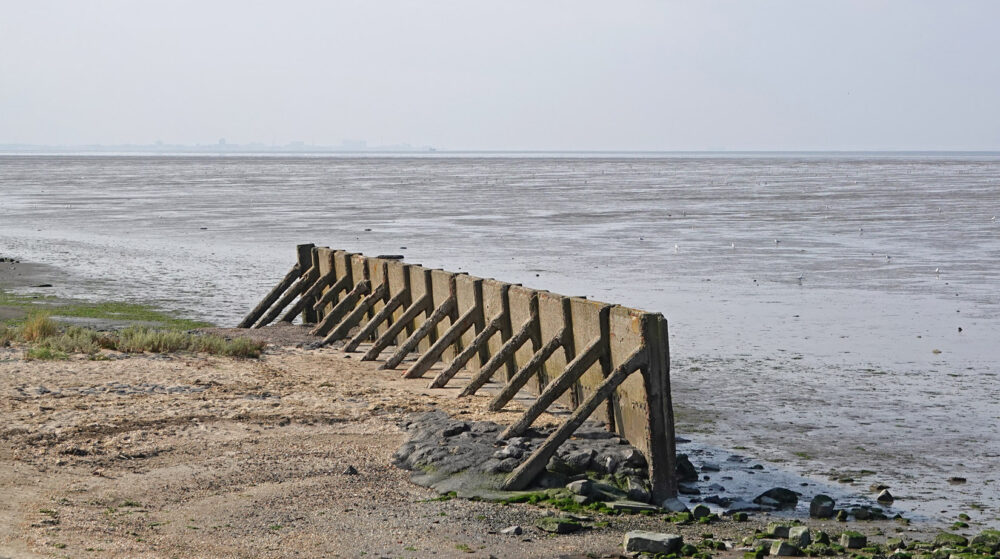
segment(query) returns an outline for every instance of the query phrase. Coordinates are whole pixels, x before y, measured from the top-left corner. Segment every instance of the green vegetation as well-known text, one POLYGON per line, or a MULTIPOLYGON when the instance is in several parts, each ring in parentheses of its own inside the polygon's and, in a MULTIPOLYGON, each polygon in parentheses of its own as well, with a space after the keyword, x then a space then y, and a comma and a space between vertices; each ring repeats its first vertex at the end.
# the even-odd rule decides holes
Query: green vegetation
POLYGON ((178 318, 148 305, 124 302, 106 302, 94 303, 60 300, 50 296, 34 296, 13 294, 0 290, 0 306, 23 309, 27 315, 39 311, 54 316, 70 318, 81 318, 127 322, 141 322, 155 324, 158 328, 180 330, 187 330, 211 326, 208 322, 178 318))
POLYGON ((68 354, 59 350, 44 346, 29 348, 24 355, 24 359, 28 361, 37 360, 65 360, 69 358, 68 354))
POLYGON ((553 490, 521 493, 496 501, 502 504, 524 503, 534 505, 546 505, 565 512, 574 513, 597 512, 609 515, 619 514, 618 512, 608 507, 606 503, 600 501, 583 505, 572 498, 572 493, 564 489, 553 490))
POLYGON ((71 325, 63 330, 48 314, 35 312, 29 315, 22 324, 15 326, 0 326, 0 347, 15 342, 29 344, 24 359, 52 360, 68 358, 69 354, 84 354, 97 359, 102 349, 128 353, 163 353, 186 351, 242 358, 258 358, 263 349, 264 343, 242 338, 228 339, 214 335, 205 335, 169 329, 155 329, 143 326, 132 326, 119 331, 103 332, 71 325))

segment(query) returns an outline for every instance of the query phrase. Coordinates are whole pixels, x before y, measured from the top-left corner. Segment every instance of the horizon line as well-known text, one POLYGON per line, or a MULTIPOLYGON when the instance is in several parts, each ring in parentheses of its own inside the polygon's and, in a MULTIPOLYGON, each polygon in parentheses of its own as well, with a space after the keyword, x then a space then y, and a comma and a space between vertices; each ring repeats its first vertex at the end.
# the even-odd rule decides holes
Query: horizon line
POLYGON ((8 143, 0 145, 0 154, 30 155, 32 151, 39 152, 83 153, 113 153, 117 150, 127 150, 139 154, 193 154, 189 150, 201 153, 242 155, 260 153, 309 154, 515 154, 726 154, 969 154, 1000 155, 1000 148, 988 149, 919 149, 905 148, 873 149, 665 149, 443 149, 430 146, 412 146, 408 144, 377 146, 366 148, 346 148, 333 145, 306 145, 291 143, 282 145, 248 144, 87 144, 65 145, 8 143))

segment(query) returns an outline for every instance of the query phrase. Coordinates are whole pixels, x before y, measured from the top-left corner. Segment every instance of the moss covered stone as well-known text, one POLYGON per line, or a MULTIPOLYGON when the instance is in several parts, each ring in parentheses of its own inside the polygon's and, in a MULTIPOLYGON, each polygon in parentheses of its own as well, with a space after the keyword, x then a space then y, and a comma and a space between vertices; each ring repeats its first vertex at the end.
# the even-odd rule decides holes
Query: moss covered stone
POLYGON ((536 522, 536 526, 544 531, 552 533, 561 534, 571 533, 581 530, 584 526, 579 522, 567 517, 545 517, 540 519, 536 522))
POLYGON ((851 531, 846 531, 841 534, 839 541, 840 545, 847 549, 863 549, 867 544, 867 537, 859 532, 851 531))
POLYGON ((942 532, 935 537, 934 541, 935 547, 964 547, 969 544, 969 540, 963 536, 957 534, 942 532))
POLYGON ((1000 530, 985 530, 973 538, 970 545, 974 547, 983 549, 993 553, 1000 551, 1000 530))

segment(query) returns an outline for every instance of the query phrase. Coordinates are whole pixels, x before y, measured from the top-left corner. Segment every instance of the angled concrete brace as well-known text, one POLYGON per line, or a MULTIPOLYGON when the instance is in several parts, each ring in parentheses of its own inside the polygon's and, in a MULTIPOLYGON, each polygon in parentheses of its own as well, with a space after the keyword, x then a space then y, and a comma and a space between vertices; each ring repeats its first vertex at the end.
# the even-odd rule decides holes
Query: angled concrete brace
POLYGON ((367 294, 371 288, 371 283, 367 280, 363 280, 357 283, 351 291, 319 322, 315 328, 309 332, 313 335, 326 335, 352 308, 356 306, 361 297, 367 294))
POLYGON ((456 318, 452 318, 450 325, 428 349, 404 373, 404 378, 419 378, 446 354, 446 350, 451 350, 449 353, 462 354, 456 349, 463 346, 463 336, 470 344, 474 341, 475 333, 483 330, 483 279, 463 274, 450 276, 448 283, 449 298, 454 293, 456 311, 465 308, 464 312, 456 318))
MULTIPOLYGON (((373 284, 378 282, 367 296, 358 303, 356 307, 347 314, 330 332, 320 343, 321 347, 347 336, 350 330, 362 322, 369 311, 376 305, 382 302, 388 297, 387 268, 384 262, 380 263, 374 259, 369 259, 367 262, 363 260, 352 265, 352 269, 359 268, 363 270, 361 282, 368 281, 373 284)), ((352 256, 352 260, 356 260, 358 256, 352 256)))
POLYGON ((495 411, 501 409, 531 379, 550 356, 563 345, 569 331, 565 329, 551 339, 540 349, 532 357, 507 383, 499 394, 492 401, 489 407, 495 411))
POLYGON ((331 270, 316 280, 300 297, 292 307, 280 320, 289 323, 293 322, 297 316, 308 308, 312 309, 312 304, 315 300, 316 295, 332 281, 336 278, 335 271, 331 270))
POLYGON ((635 350, 627 360, 615 369, 579 407, 571 414, 570 418, 552 433, 532 455, 509 475, 500 487, 504 490, 521 490, 527 487, 531 482, 545 467, 558 448, 616 389, 631 374, 648 363, 649 353, 644 346, 635 350))
MULTIPOLYGON (((567 367, 563 373, 547 385, 545 389, 519 420, 510 426, 497 439, 502 440, 523 434, 541 414, 563 394, 574 386, 581 376, 608 351, 606 339, 596 338, 567 367)), ((500 394, 492 401, 489 407, 490 411, 499 411, 509 401, 509 397, 502 399, 500 394)))
POLYGON ((258 304, 238 325, 237 328, 250 328, 278 299, 291 286, 294 281, 300 277, 302 268, 296 263, 283 278, 258 304))
POLYGON ((348 275, 342 277, 332 284, 328 290, 323 293, 314 306, 313 310, 318 313, 330 303, 336 303, 339 294, 351 286, 352 281, 352 277, 348 275))
POLYGON ((474 394, 494 377, 500 368, 504 366, 503 383, 513 377, 516 372, 520 356, 527 359, 542 346, 540 328, 538 292, 519 285, 507 285, 500 290, 501 302, 499 309, 487 302, 487 306, 493 306, 495 315, 499 311, 505 313, 507 317, 499 338, 488 343, 490 356, 460 393, 460 397, 470 396, 474 394), (530 339, 531 345, 526 345, 530 339), (511 327, 518 324, 516 329, 511 327))
POLYGON ((412 303, 392 326, 381 336, 377 339, 369 350, 361 359, 363 361, 368 361, 376 359, 381 352, 395 341, 398 335, 421 313, 425 312, 431 305, 431 295, 426 293, 412 303))
POLYGON ((260 328, 267 325, 277 318, 289 303, 310 285, 312 284, 318 271, 315 267, 311 268, 297 280, 271 308, 265 316, 258 321, 254 328, 260 328))
MULTIPOLYGON (((488 344, 490 338, 496 333, 501 331, 503 326, 507 320, 507 314, 504 312, 490 320, 485 327, 467 347, 462 350, 434 379, 429 386, 431 388, 443 388, 456 375, 458 371, 464 367, 473 356, 488 344)), ((502 361, 496 365, 497 367, 502 361)))
POLYGON ((510 359, 518 349, 535 336, 538 326, 537 314, 533 313, 522 325, 520 329, 498 350, 473 378, 460 394, 460 397, 470 396, 474 394, 489 381, 498 368, 510 359))
POLYGON ((384 300, 388 291, 388 285, 383 282, 378 285, 372 292, 359 302, 357 306, 346 315, 330 332, 320 343, 321 346, 325 346, 346 336, 352 328, 361 322, 368 311, 378 302, 384 300))
MULTIPOLYGON (((369 322, 362 327, 359 331, 342 349, 346 352, 354 352, 360 344, 369 339, 380 325, 390 319, 394 311, 404 303, 409 297, 408 291, 400 291, 386 303, 386 304, 369 322)), ((400 329, 406 325, 403 323, 400 329)))
POLYGON ((424 353, 420 357, 414 364, 410 366, 404 374, 404 378, 419 378, 437 362, 446 349, 457 341, 465 331, 474 325, 477 314, 481 311, 477 306, 469 309, 458 318, 440 338, 424 353))
POLYGON ((407 355, 416 348, 419 342, 430 334, 437 324, 452 313, 456 304, 456 300, 453 295, 441 303, 420 327, 408 338, 399 347, 396 351, 386 362, 379 366, 379 369, 393 369, 400 364, 407 355))

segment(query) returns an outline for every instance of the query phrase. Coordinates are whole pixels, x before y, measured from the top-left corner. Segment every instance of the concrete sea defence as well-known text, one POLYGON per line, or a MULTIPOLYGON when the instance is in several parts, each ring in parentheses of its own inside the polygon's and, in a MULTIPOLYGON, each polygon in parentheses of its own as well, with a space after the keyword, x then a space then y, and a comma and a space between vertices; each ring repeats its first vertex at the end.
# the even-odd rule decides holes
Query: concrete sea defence
POLYGON ((502 482, 503 490, 525 489, 544 469, 557 450, 588 419, 596 419, 640 450, 647 459, 651 498, 657 504, 676 496, 674 423, 670 392, 667 323, 663 315, 596 301, 406 263, 394 256, 373 257, 307 244, 297 246, 297 263, 238 327, 260 328, 278 319, 289 323, 300 317, 325 344, 342 341, 346 351, 357 351, 362 343, 369 344, 362 360, 386 359, 380 368, 395 369, 414 351, 420 356, 402 374, 408 378, 423 378, 438 362, 443 364, 431 381, 432 388, 449 385, 463 367, 473 374, 461 395, 473 395, 492 379, 504 382, 504 387, 489 406, 501 410, 522 388, 536 395, 535 402, 497 437, 502 442, 523 434, 544 411, 557 404, 572 410, 567 419, 502 482))

